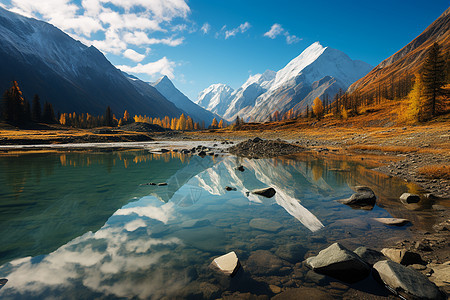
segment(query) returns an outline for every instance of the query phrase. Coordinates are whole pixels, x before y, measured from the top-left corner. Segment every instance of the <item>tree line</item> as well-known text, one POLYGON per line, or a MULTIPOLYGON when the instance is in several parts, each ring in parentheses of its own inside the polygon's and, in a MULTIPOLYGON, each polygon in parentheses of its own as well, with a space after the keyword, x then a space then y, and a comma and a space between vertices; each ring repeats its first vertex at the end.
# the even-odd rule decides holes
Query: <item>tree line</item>
POLYGON ((46 101, 42 109, 40 97, 36 94, 31 104, 24 98, 17 81, 13 81, 11 87, 4 92, 0 107, 0 120, 17 126, 33 123, 59 124, 70 127, 87 129, 104 126, 113 127, 118 127, 135 122, 141 122, 158 125, 164 128, 175 130, 200 130, 208 128, 212 129, 223 128, 228 126, 222 119, 218 122, 216 118, 213 119, 211 124, 207 126, 204 121, 200 122, 194 122, 190 116, 182 114, 177 118, 171 118, 167 116, 162 118, 156 117, 155 118, 139 115, 131 117, 126 109, 122 117, 117 118, 108 105, 104 114, 95 116, 88 113, 77 114, 76 112, 70 113, 59 113, 55 114, 52 104, 46 101))

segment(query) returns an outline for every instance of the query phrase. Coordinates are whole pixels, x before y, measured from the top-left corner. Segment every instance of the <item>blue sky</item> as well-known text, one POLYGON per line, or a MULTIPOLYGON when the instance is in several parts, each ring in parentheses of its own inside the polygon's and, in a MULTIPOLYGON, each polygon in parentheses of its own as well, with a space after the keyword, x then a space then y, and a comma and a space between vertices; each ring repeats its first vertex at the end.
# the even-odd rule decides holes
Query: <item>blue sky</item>
POLYGON ((92 44, 101 50, 114 65, 146 81, 153 81, 162 75, 168 75, 179 89, 194 101, 200 91, 214 83, 225 83, 236 89, 251 75, 263 72, 267 69, 278 70, 315 41, 347 53, 351 58, 366 61, 374 66, 397 51, 417 36, 449 6, 448 0, 415 1, 395 0, 367 1, 330 1, 253 0, 38 0, 0 0, 0 5, 8 9, 49 22, 88 45, 92 44))

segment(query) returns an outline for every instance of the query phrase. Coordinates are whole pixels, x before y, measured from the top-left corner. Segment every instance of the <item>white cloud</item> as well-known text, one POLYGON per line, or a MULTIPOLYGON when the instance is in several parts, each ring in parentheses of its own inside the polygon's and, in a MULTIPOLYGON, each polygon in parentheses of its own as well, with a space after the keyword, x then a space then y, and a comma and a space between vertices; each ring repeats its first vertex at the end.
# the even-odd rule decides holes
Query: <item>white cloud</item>
POLYGON ((134 45, 140 46, 143 45, 147 45, 162 44, 174 47, 179 45, 183 43, 184 39, 185 38, 171 38, 173 37, 159 39, 153 38, 149 38, 147 34, 145 32, 141 31, 136 31, 138 32, 132 32, 134 33, 129 32, 123 35, 123 40, 127 43, 134 45))
POLYGON ((208 34, 211 28, 210 24, 208 23, 204 23, 200 30, 204 33, 202 34, 208 34))
POLYGON ((172 79, 174 78, 174 68, 177 64, 175 62, 171 61, 165 57, 157 61, 144 64, 140 63, 133 67, 125 65, 115 66, 125 72, 130 73, 141 74, 145 74, 154 77, 157 75, 165 75, 172 79))
POLYGON ((123 56, 134 61, 135 62, 141 62, 146 56, 135 51, 131 49, 128 49, 124 51, 123 56))
POLYGON ((286 41, 288 44, 292 44, 297 43, 303 39, 296 37, 298 36, 293 35, 289 35, 289 33, 287 33, 286 36, 286 41))
POLYGON ((270 30, 263 35, 267 37, 268 37, 272 39, 275 39, 278 35, 282 34, 284 30, 280 24, 274 23, 276 24, 273 24, 270 30))
POLYGON ((276 23, 271 26, 271 28, 268 32, 264 33, 264 36, 270 38, 270 39, 274 39, 281 35, 284 35, 286 39, 287 44, 291 44, 296 43, 302 40, 302 39, 294 35, 290 35, 288 31, 283 28, 280 24, 276 23))
MULTIPOLYGON (((227 39, 230 37, 234 36, 238 33, 245 33, 251 26, 249 22, 246 22, 233 29, 228 31, 225 31, 225 39, 227 39)), ((225 25, 224 27, 221 29, 225 29, 225 25)))

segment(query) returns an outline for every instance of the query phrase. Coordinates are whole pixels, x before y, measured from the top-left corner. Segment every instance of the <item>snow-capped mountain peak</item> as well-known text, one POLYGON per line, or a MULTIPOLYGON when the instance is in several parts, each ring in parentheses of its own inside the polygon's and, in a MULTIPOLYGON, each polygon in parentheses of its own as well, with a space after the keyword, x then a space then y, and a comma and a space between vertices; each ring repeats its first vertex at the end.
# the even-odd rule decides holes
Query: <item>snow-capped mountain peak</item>
POLYGON ((307 48, 298 56, 292 60, 282 69, 277 72, 275 80, 272 86, 272 90, 277 88, 284 83, 297 76, 301 71, 314 62, 322 55, 327 48, 322 46, 319 42, 315 42, 307 48))
POLYGON ((234 90, 226 84, 217 83, 219 84, 213 84, 211 85, 200 93, 196 102, 200 106, 210 111, 219 115, 223 115, 228 107, 229 100, 234 90))

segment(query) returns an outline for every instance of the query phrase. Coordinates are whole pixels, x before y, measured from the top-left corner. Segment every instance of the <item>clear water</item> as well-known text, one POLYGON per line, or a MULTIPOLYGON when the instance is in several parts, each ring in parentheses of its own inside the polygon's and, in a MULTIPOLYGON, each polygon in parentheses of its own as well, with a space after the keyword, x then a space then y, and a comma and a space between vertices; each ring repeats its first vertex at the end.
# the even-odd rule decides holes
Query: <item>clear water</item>
MULTIPOLYGON (((273 296, 273 285, 283 289, 300 286, 318 287, 337 297, 361 286, 343 285, 330 278, 319 282, 311 278, 301 261, 334 242, 339 241, 352 250, 361 245, 378 248, 393 241, 409 238, 409 227, 388 227, 374 221, 374 217, 408 217, 414 225, 425 230, 434 223, 433 214, 427 210, 431 204, 422 202, 413 207, 406 207, 397 199, 405 191, 418 192, 416 186, 375 173, 360 162, 302 155, 273 159, 248 160, 230 156, 201 158, 174 153, 158 154, 132 150, 119 152, 80 152, 10 155, 0 155, 0 277, 10 280, 0 290, 0 299, 128 299, 217 298, 238 293, 273 296), (369 185, 379 197, 373 210, 356 210, 334 201, 352 195, 351 185, 369 185), (208 267, 213 258, 235 250, 242 263, 243 271, 233 279, 220 275, 208 267), (251 189, 273 186, 278 193, 270 199, 245 193, 251 189), (151 183, 167 182, 166 186, 145 185, 151 183), (225 191, 225 186, 235 187, 237 191, 225 191), (245 167, 244 173, 235 169, 240 165, 245 167)), ((385 295, 375 289, 374 294, 385 295)))

